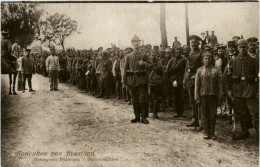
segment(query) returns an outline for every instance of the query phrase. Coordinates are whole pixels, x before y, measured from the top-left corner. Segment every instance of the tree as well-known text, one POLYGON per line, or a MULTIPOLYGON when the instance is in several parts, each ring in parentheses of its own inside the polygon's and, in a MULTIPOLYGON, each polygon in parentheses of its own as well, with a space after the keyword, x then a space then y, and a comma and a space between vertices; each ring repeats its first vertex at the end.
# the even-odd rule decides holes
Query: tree
POLYGON ((65 39, 72 34, 72 33, 77 31, 77 22, 66 15, 64 14, 60 14, 56 13, 53 15, 48 16, 47 15, 46 20, 40 22, 40 30, 38 34, 38 38, 37 39, 41 41, 45 46, 50 47, 55 44, 58 45, 60 45, 63 49, 64 52, 65 50, 65 39))
POLYGON ((43 10, 39 9, 39 4, 37 3, 1 3, 1 8, 2 12, 1 21, 2 30, 9 31, 9 36, 8 38, 13 44, 17 38, 18 39, 21 47, 25 47, 31 44, 35 38, 36 31, 38 28, 38 21, 43 12, 43 10))

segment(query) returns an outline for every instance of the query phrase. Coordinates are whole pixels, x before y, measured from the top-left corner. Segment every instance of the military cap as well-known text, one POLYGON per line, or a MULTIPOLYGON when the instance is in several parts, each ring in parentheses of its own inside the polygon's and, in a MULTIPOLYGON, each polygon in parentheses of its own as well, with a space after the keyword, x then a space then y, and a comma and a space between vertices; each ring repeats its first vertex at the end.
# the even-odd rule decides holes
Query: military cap
POLYGON ((201 41, 201 38, 199 36, 195 35, 191 35, 190 37, 189 35, 189 40, 192 40, 193 39, 201 41))
POLYGON ((203 46, 205 50, 210 50, 214 48, 210 45, 210 44, 206 44, 203 46))
POLYGON ((165 52, 165 49, 164 48, 160 48, 159 51, 160 52, 165 52))
POLYGON ((225 45, 221 44, 218 44, 216 45, 217 49, 223 48, 224 50, 226 48, 225 45))
POLYGON ((131 41, 133 42, 134 41, 140 41, 140 38, 136 35, 135 34, 131 41))
POLYGON ((236 42, 234 41, 229 41, 227 42, 227 46, 228 48, 232 47, 236 47, 236 42))
POLYGON ((235 36, 232 38, 233 42, 236 38, 237 40, 241 39, 239 36, 235 36))
POLYGON ((168 48, 166 48, 165 52, 172 52, 172 49, 168 48))
POLYGON ((32 50, 29 48, 27 48, 24 50, 30 52, 32 50))
POLYGON ((156 53, 156 50, 155 49, 151 49, 150 52, 150 53, 154 53, 152 54, 156 53))
POLYGON ((102 53, 100 54, 105 55, 106 54, 107 56, 108 52, 105 50, 100 52, 102 53))
POLYGON ((183 47, 177 46, 179 47, 175 47, 174 50, 180 50, 181 52, 182 48, 183 47))
POLYGON ((127 47, 126 49, 125 47, 125 51, 130 51, 128 52, 132 51, 131 52, 134 50, 130 47, 127 47))
POLYGON ((237 45, 240 46, 247 46, 248 44, 248 43, 245 39, 241 39, 237 41, 237 45))
POLYGON ((209 51, 205 51, 202 53, 202 57, 208 56, 212 57, 212 53, 209 51))
POLYGON ((146 47, 151 47, 151 44, 147 44, 146 47))
POLYGON ((250 37, 252 38, 248 38, 247 41, 249 43, 255 43, 259 40, 255 37, 250 37))

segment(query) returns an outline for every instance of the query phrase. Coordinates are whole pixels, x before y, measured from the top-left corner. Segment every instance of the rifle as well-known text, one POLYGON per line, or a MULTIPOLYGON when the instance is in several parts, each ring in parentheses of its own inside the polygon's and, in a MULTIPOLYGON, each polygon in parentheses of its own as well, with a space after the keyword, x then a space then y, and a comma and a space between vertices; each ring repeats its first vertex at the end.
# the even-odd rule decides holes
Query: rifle
MULTIPOLYGON (((201 115, 201 111, 200 104, 196 104, 195 108, 196 106, 198 110, 198 118, 199 126, 202 126, 201 115)), ((197 126, 195 126, 195 131, 197 128, 197 126)))
MULTIPOLYGON (((236 138, 236 114, 234 108, 235 104, 235 100, 233 96, 231 95, 233 94, 228 94, 228 95, 232 102, 232 108, 231 112, 232 120, 232 140, 235 140, 236 138)), ((228 63, 227 67, 227 71, 228 81, 226 81, 232 83, 232 65, 231 67, 228 63)))

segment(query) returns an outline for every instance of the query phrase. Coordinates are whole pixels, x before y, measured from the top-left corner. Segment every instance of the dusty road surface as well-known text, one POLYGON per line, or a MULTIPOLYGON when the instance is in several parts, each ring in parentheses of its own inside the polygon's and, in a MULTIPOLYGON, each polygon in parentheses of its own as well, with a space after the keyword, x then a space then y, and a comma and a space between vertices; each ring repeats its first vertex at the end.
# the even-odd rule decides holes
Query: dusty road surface
POLYGON ((19 92, 18 96, 8 96, 8 76, 3 74, 1 78, 2 84, 2 97, 1 101, 2 109, 2 135, 2 167, 9 167, 104 167, 173 167, 171 166, 180 167, 214 166, 223 167, 249 167, 258 166, 258 144, 253 140, 255 133, 251 130, 252 137, 244 141, 231 142, 230 135, 220 131, 225 125, 217 127, 219 141, 206 141, 201 138, 202 134, 195 131, 184 126, 188 122, 189 118, 181 120, 174 120, 171 112, 160 113, 161 120, 149 118, 151 124, 147 125, 138 123, 132 125, 129 120, 133 118, 132 107, 126 104, 112 100, 97 99, 67 84, 59 84, 60 91, 50 92, 48 79, 38 75, 33 76, 33 88, 37 90, 36 94, 28 92, 23 93, 19 92))

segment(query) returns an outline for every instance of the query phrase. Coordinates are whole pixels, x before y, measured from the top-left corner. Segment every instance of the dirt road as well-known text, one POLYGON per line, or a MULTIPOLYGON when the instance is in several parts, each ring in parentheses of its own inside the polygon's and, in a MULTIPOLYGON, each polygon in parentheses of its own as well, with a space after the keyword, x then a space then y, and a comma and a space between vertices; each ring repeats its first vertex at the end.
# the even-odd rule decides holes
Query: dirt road
MULTIPOLYGON (((233 143, 228 135, 220 137, 218 141, 206 141, 201 139, 202 134, 183 126, 188 122, 189 118, 181 120, 174 120, 172 113, 167 112, 158 114, 161 118, 160 120, 149 118, 150 124, 146 125, 142 124, 131 124, 130 121, 133 117, 132 107, 123 103, 112 100, 97 99, 85 93, 81 92, 76 88, 67 84, 59 84, 60 91, 49 92, 49 84, 48 79, 39 75, 33 76, 33 88, 37 90, 36 94, 28 92, 23 93, 19 92, 18 96, 8 96, 8 76, 2 75, 1 79, 2 83, 2 99, 1 103, 2 107, 2 167, 101 167, 105 166, 110 167, 159 167, 166 167, 177 166, 181 167, 196 166, 240 167, 258 166, 258 143, 253 143, 254 139, 233 143)), ((222 128, 218 126, 217 131, 222 128)))

